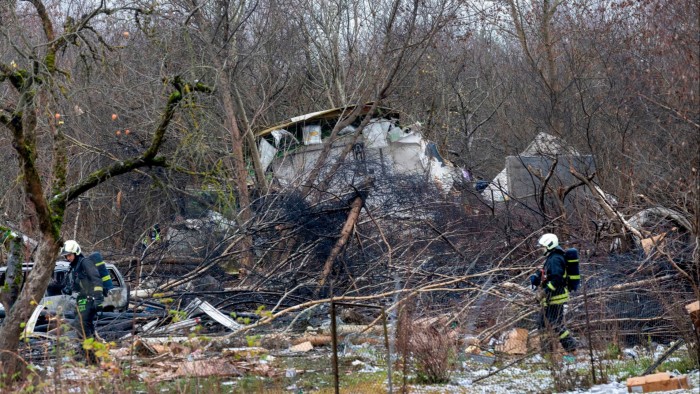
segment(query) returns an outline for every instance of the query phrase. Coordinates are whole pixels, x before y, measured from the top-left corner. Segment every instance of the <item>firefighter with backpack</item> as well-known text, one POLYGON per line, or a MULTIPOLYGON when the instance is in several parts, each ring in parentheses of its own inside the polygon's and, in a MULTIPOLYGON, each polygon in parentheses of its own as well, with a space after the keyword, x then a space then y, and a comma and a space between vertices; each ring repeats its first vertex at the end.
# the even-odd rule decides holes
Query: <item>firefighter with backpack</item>
POLYGON ((534 274, 530 276, 530 282, 534 290, 538 289, 538 297, 543 308, 539 321, 539 328, 542 334, 544 350, 549 351, 554 349, 552 340, 545 340, 547 333, 551 332, 558 336, 559 341, 564 349, 568 353, 565 357, 565 361, 574 361, 576 352, 577 343, 570 331, 564 325, 564 305, 569 299, 569 292, 576 290, 580 281, 580 275, 578 265, 578 253, 575 248, 564 251, 560 246, 556 234, 549 233, 541 236, 538 241, 538 245, 542 248, 545 258, 544 266, 534 274))
MULTIPOLYGON (((67 282, 62 292, 68 295, 77 294, 76 299, 77 315, 72 325, 82 339, 86 340, 95 337, 95 328, 94 321, 98 312, 102 309, 105 295, 113 286, 110 276, 100 255, 96 253, 86 258, 83 254, 81 248, 75 240, 69 240, 64 243, 61 254, 70 264, 70 270, 67 276, 67 282)), ((93 350, 83 349, 87 363, 93 363, 97 362, 93 350)))

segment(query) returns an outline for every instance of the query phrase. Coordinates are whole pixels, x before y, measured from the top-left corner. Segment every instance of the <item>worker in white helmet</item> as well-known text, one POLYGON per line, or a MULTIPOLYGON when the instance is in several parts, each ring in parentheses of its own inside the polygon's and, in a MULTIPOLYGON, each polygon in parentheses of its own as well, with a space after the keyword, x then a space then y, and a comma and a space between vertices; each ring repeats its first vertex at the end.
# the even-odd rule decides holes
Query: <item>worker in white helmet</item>
MULTIPOLYGON (((104 300, 103 293, 103 282, 94 261, 83 256, 80 246, 75 240, 69 240, 64 243, 61 254, 70 264, 71 269, 69 275, 71 283, 62 291, 67 294, 77 293, 77 314, 73 326, 81 335, 83 339, 94 338, 95 331, 94 320, 104 300)), ((95 362, 94 358, 90 352, 86 352, 86 358, 89 363, 95 362)))
MULTIPOLYGON (((539 292, 543 311, 539 320, 539 327, 543 334, 543 339, 548 337, 547 333, 553 333, 558 336, 559 341, 564 349, 568 354, 565 360, 571 361, 576 352, 577 342, 569 330, 564 325, 564 305, 569 299, 569 291, 565 282, 566 268, 565 251, 559 246, 558 237, 554 234, 548 233, 541 236, 537 243, 541 247, 546 259, 543 267, 530 277, 530 282, 534 289, 540 288, 539 292)), ((543 340, 543 348, 548 352, 553 351, 553 344, 551 340, 543 340)))

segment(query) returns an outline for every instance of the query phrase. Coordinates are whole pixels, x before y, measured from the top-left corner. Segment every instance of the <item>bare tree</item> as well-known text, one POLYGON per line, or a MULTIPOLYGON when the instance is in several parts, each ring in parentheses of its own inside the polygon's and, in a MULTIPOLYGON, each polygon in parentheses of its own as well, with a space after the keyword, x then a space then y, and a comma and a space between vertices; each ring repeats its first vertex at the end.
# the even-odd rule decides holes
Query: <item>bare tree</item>
POLYGON ((12 20, 15 29, 4 29, 3 33, 11 45, 17 60, 0 62, 0 80, 6 89, 0 114, 0 123, 10 134, 22 177, 22 188, 32 202, 36 217, 33 234, 39 241, 34 267, 20 293, 9 310, 0 330, 0 359, 7 377, 11 379, 20 364, 15 356, 22 324, 32 312, 32 306, 42 298, 53 272, 55 259, 60 248, 67 205, 86 192, 112 178, 144 167, 165 166, 168 158, 159 155, 168 127, 179 104, 195 91, 209 91, 204 85, 187 83, 176 77, 169 81, 172 86, 172 92, 165 103, 158 120, 154 122, 150 142, 139 153, 115 161, 72 182, 70 169, 66 159, 66 150, 75 145, 58 112, 50 112, 49 121, 45 121, 47 112, 43 104, 61 96, 61 88, 66 88, 66 71, 62 69, 65 49, 74 43, 83 42, 87 49, 87 55, 97 55, 99 48, 108 45, 92 26, 104 16, 121 11, 101 4, 76 19, 66 16, 62 31, 54 27, 55 20, 50 16, 45 3, 39 0, 32 0, 24 4, 5 4, 2 13, 6 20, 12 20), (43 150, 51 160, 50 167, 38 154, 43 150), (37 30, 31 30, 31 26, 38 26, 37 30))

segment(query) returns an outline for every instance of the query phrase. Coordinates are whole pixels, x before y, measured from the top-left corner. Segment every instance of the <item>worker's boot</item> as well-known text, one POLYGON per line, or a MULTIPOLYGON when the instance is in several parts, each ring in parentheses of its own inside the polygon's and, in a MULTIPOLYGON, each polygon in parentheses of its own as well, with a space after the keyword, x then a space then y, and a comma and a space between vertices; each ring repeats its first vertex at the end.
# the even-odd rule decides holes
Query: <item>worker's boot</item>
POLYGON ((577 351, 575 350, 572 351, 564 355, 562 358, 563 362, 568 364, 572 364, 576 362, 577 351))
POLYGON ((99 361, 96 356, 94 351, 90 350, 84 349, 84 353, 85 361, 86 365, 98 365, 99 361))

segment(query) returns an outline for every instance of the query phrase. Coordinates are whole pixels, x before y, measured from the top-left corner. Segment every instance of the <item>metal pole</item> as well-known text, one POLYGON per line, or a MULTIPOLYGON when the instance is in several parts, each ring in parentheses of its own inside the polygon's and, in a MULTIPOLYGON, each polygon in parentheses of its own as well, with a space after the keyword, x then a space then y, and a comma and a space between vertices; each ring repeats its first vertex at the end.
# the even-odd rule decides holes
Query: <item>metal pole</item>
POLYGON ((383 322, 383 328, 384 332, 385 344, 387 351, 387 363, 388 385, 388 393, 393 394, 392 381, 392 362, 391 351, 389 343, 388 326, 386 313, 383 307, 381 310, 383 322))
POLYGON ((593 350, 593 346, 591 340, 591 330, 589 312, 588 303, 587 288, 586 283, 582 281, 583 290, 584 302, 586 321, 586 327, 588 343, 591 368, 592 378, 593 384, 597 384, 596 378, 594 358, 593 350))
POLYGON ((136 284, 135 288, 138 289, 139 289, 140 285, 142 270, 141 262, 141 258, 140 257, 136 259, 136 284))
POLYGON ((385 345, 387 349, 388 385, 389 393, 393 393, 391 361, 391 350, 388 329, 388 321, 386 312, 384 308, 376 305, 358 304, 352 303, 336 302, 331 299, 330 303, 332 351, 332 365, 333 369, 335 394, 339 394, 339 373, 338 366, 337 343, 336 307, 337 306, 346 306, 372 308, 381 310, 383 323, 385 345))
POLYGON ((332 350, 332 364, 333 368, 334 382, 335 394, 339 394, 339 375, 338 366, 337 343, 337 337, 336 316, 335 303, 331 300, 331 307, 330 311, 331 321, 332 350))

